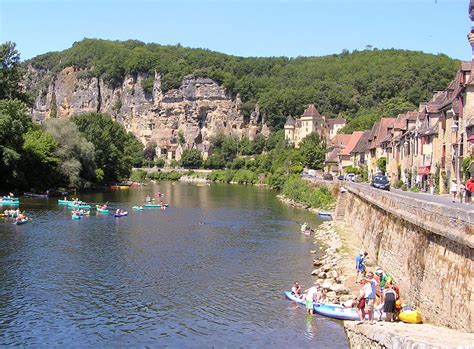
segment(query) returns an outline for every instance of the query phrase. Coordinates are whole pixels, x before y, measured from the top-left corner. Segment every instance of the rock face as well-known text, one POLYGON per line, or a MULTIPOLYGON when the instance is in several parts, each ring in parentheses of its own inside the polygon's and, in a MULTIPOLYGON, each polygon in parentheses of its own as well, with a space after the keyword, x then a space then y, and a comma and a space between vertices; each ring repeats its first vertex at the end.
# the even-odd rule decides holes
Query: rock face
POLYGON ((29 67, 25 82, 25 88, 34 92, 36 97, 32 113, 34 119, 40 121, 50 116, 53 110, 57 109, 57 117, 66 117, 89 112, 98 112, 107 113, 124 125, 127 130, 132 132, 145 144, 156 143, 158 155, 166 155, 169 159, 178 158, 184 149, 198 148, 206 155, 209 150, 211 137, 220 134, 253 138, 260 133, 268 137, 269 131, 261 117, 258 106, 249 118, 244 118, 240 110, 241 102, 239 97, 232 99, 227 95, 225 89, 212 80, 191 75, 184 77, 180 88, 163 93, 161 89, 161 76, 155 72, 154 76, 139 74, 135 76, 126 76, 121 86, 114 89, 109 86, 101 79, 87 76, 89 72, 68 67, 54 75, 49 72, 39 71, 29 67), (152 82, 152 88, 143 89, 143 82, 150 87, 152 82))

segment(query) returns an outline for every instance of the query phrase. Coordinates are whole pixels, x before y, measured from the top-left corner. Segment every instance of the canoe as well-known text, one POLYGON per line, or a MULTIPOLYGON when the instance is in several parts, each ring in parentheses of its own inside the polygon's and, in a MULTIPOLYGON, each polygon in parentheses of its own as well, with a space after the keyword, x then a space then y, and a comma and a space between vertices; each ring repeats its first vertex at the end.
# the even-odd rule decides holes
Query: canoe
POLYGON ((101 209, 97 204, 96 206, 97 212, 104 213, 108 213, 109 211, 109 209, 101 209))
POLYGON ((23 196, 27 197, 38 198, 47 198, 50 196, 47 194, 40 194, 29 192, 25 192, 24 191, 23 196))
POLYGON ((422 323, 422 314, 417 310, 402 310, 399 315, 399 318, 402 322, 416 324, 422 323))
POLYGON ((152 198, 147 200, 146 198, 145 201, 146 202, 152 202, 156 200, 155 198, 152 198))
POLYGON ((69 200, 66 200, 58 199, 58 204, 69 204, 71 203, 72 205, 73 201, 69 200))
POLYGON ((346 308, 340 305, 336 304, 321 304, 318 303, 314 305, 314 310, 317 314, 337 319, 342 320, 354 320, 356 321, 360 319, 358 314, 355 308, 346 308))
POLYGON ((318 214, 321 217, 332 217, 332 212, 324 211, 319 211, 318 214))
POLYGON ((18 225, 22 225, 27 223, 29 222, 29 218, 25 218, 25 219, 18 221, 17 220, 14 224, 18 225))
POLYGON ((133 206, 132 208, 133 210, 142 211, 144 210, 144 207, 137 206, 133 206))
POLYGON ((121 214, 114 214, 114 217, 119 218, 119 217, 123 217, 128 215, 128 212, 124 212, 121 214))
POLYGON ((305 304, 305 301, 302 299, 297 297, 294 293, 290 291, 286 291, 285 293, 284 291, 285 296, 290 300, 300 304, 305 304))
MULTIPOLYGON (((146 207, 151 208, 160 208, 163 206, 160 204, 145 204, 142 206, 146 207)), ((167 207, 170 205, 168 204, 164 204, 165 207, 167 207)))
POLYGON ((19 198, 15 197, 9 197, 3 196, 1 200, 4 201, 15 202, 19 202, 19 198))
POLYGON ((72 217, 72 219, 79 220, 77 219, 81 219, 82 216, 80 215, 73 214, 72 217))
POLYGON ((19 201, 13 201, 9 200, 5 201, 6 200, 2 200, 1 199, 0 204, 5 205, 19 205, 19 201))
POLYGON ((75 205, 71 204, 67 204, 68 206, 68 208, 77 209, 90 209, 91 207, 90 205, 86 204, 75 205))

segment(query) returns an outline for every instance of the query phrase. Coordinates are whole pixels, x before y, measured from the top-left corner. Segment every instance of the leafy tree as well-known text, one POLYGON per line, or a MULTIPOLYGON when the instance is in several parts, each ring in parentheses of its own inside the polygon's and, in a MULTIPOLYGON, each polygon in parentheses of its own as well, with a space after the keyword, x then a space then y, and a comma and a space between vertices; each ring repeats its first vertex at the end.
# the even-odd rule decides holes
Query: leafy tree
POLYGON ((86 140, 72 121, 68 119, 48 119, 43 125, 45 133, 53 137, 57 145, 55 152, 55 156, 60 159, 58 170, 60 177, 60 181, 66 185, 73 187, 79 187, 83 186, 88 182, 92 182, 99 178, 100 172, 96 172, 96 164, 94 161, 94 145, 86 140))
POLYGON ((2 178, 0 187, 7 188, 10 186, 17 186, 24 183, 18 183, 24 181, 23 175, 20 171, 21 156, 23 151, 23 146, 24 140, 23 136, 32 126, 32 121, 25 104, 18 100, 0 100, 0 178, 2 178))
POLYGON ((140 165, 140 160, 143 160, 143 147, 134 136, 126 132, 125 128, 106 114, 96 113, 90 113, 74 116, 72 119, 77 126, 80 132, 84 134, 85 138, 95 146, 95 162, 98 168, 104 170, 104 181, 108 182, 130 177, 132 166, 135 164, 140 165))
POLYGON ((303 139, 299 146, 299 148, 304 160, 303 159, 304 164, 310 168, 315 169, 323 169, 324 165, 326 150, 326 146, 317 133, 311 133, 303 139))
POLYGON ((55 186, 59 183, 57 175, 57 167, 60 161, 56 154, 56 151, 58 144, 52 136, 39 130, 29 130, 24 136, 24 142, 23 146, 25 165, 25 173, 27 173, 27 179, 29 186, 39 190, 45 190, 55 186))
POLYGON ((183 151, 183 153, 181 157, 181 165, 185 168, 198 168, 202 165, 203 161, 202 156, 200 151, 196 149, 190 149, 192 150, 187 150, 183 151))
POLYGON ((221 152, 217 152, 209 156, 205 162, 204 166, 209 169, 222 169, 226 166, 226 162, 221 152))
POLYGON ((380 171, 384 173, 386 172, 386 168, 387 158, 385 157, 381 157, 377 159, 377 166, 380 171))
POLYGON ((16 44, 12 42, 7 42, 0 45, 0 99, 18 99, 28 103, 28 97, 21 91, 20 84, 23 74, 24 73, 20 65, 20 56, 16 48, 16 44))

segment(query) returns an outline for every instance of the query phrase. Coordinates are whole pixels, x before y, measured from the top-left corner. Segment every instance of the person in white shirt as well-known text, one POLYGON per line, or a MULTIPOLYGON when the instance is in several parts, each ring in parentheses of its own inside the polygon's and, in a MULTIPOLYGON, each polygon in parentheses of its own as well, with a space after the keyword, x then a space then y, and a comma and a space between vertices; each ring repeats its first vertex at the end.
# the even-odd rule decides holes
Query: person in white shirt
POLYGON ((456 199, 457 191, 457 183, 456 179, 453 178, 451 181, 450 188, 450 193, 454 194, 453 195, 453 199, 452 202, 454 203, 456 199))

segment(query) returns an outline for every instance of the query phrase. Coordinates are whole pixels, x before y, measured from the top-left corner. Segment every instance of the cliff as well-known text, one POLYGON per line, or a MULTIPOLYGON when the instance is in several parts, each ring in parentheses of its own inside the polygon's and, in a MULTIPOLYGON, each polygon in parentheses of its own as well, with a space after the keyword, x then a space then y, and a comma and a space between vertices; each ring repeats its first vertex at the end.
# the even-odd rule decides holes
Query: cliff
POLYGON ((56 74, 29 66, 24 84, 26 89, 33 92, 35 99, 31 114, 35 120, 41 121, 56 113, 58 117, 67 117, 83 113, 94 112, 107 113, 124 125, 127 130, 133 132, 144 144, 157 143, 158 153, 167 153, 169 158, 179 157, 184 149, 196 148, 206 154, 209 149, 211 137, 218 134, 233 135, 253 139, 258 133, 268 136, 269 130, 259 113, 258 106, 248 119, 240 111, 241 102, 238 96, 234 99, 227 95, 225 89, 212 80, 191 75, 185 76, 179 88, 164 93, 161 89, 161 75, 155 72, 154 77, 146 74, 127 75, 122 84, 113 89, 101 79, 90 77, 87 70, 78 70, 68 66, 56 74), (180 134, 184 137, 184 142, 179 142, 180 134), (143 86, 151 86, 144 90, 143 86))

